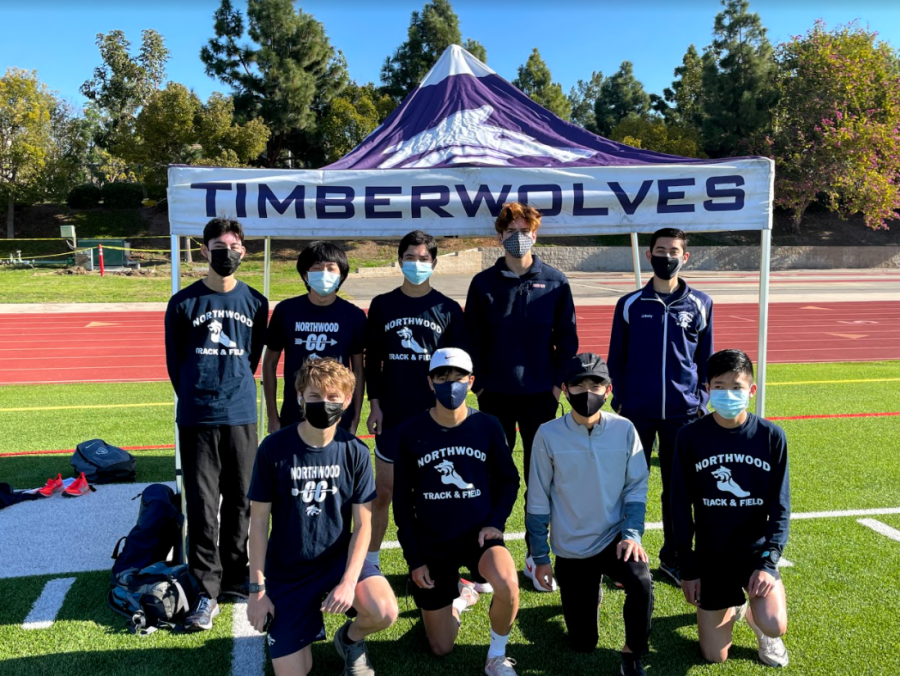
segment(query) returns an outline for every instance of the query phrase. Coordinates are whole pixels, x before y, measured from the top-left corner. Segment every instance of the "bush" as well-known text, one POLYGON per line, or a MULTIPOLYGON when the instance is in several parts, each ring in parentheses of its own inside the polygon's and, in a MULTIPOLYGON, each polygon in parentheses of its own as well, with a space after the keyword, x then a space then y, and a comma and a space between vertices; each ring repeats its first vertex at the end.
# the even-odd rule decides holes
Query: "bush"
POLYGON ((143 197, 143 186, 139 183, 122 183, 117 182, 105 184, 101 191, 104 208, 113 209, 138 208, 142 206, 143 197))
POLYGON ((98 207, 101 197, 101 190, 96 186, 90 183, 86 183, 75 187, 68 193, 67 200, 68 207, 79 209, 86 209, 98 207))

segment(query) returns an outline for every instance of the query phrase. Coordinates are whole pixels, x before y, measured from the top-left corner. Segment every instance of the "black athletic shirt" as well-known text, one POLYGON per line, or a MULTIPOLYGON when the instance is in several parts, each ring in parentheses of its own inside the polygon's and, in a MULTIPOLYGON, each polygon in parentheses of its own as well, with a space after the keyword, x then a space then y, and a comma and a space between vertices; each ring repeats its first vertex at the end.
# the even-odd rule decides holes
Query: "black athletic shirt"
POLYGON ((717 424, 712 413, 682 428, 677 435, 673 463, 670 499, 677 553, 683 579, 691 580, 699 578, 706 562, 712 562, 720 568, 732 562, 745 560, 749 556, 758 557, 758 569, 774 571, 787 540, 790 515, 790 494, 786 435, 779 426, 748 412, 747 420, 739 428, 729 429, 717 424), (692 545, 696 531, 696 544, 692 545))
POLYGON ((369 451, 365 444, 345 430, 337 428, 333 442, 322 448, 309 447, 298 435, 298 424, 292 424, 268 436, 260 445, 255 462, 248 496, 251 501, 271 503, 272 528, 270 533, 265 566, 265 578, 287 581, 305 578, 313 571, 325 569, 336 559, 347 554, 351 535, 352 505, 370 503, 376 495, 369 451))
POLYGON ((296 373, 307 359, 318 357, 333 357, 352 370, 350 356, 363 354, 366 316, 362 309, 339 297, 327 306, 317 306, 310 301, 307 294, 280 302, 276 306, 269 324, 266 339, 268 349, 284 353, 284 398, 281 410, 282 425, 302 419, 294 386, 296 373))
POLYGON ((423 565, 428 558, 451 553, 445 550, 461 537, 489 526, 502 531, 516 501, 520 480, 501 425, 495 417, 470 408, 466 420, 454 428, 442 427, 432 417, 430 411, 421 412, 400 426, 395 476, 393 507, 399 540, 411 571, 423 565))
POLYGON ((170 299, 165 316, 166 361, 169 378, 178 397, 176 420, 182 426, 234 426, 257 422, 255 372, 263 349, 268 313, 268 301, 264 296, 241 281, 230 292, 220 293, 212 290, 201 279, 182 290, 170 299))
POLYGON ((408 418, 434 405, 434 396, 427 382, 430 358, 438 348, 453 347, 467 349, 463 314, 459 304, 436 290, 418 298, 409 297, 398 288, 374 298, 369 309, 366 330, 366 348, 365 369, 368 399, 378 399, 383 414, 385 428, 395 427, 408 418))

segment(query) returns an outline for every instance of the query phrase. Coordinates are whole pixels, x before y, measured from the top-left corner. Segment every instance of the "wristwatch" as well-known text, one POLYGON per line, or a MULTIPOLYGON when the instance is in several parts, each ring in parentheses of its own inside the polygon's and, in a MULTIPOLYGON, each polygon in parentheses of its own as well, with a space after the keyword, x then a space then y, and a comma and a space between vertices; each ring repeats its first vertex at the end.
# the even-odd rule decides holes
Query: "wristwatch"
POLYGON ((248 583, 248 591, 251 593, 257 593, 265 591, 265 583, 248 583))

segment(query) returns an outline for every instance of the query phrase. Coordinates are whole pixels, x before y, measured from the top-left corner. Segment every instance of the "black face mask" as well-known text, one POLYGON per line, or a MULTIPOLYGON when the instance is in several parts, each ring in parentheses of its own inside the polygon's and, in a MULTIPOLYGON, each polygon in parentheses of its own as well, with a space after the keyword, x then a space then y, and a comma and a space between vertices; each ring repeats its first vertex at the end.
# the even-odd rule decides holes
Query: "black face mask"
POLYGON ((569 394, 568 399, 571 406, 574 411, 585 418, 589 418, 596 414, 602 407, 606 400, 607 394, 599 395, 589 391, 585 391, 577 394, 569 394))
POLYGON ((241 263, 241 253, 228 249, 214 249, 210 251, 210 266, 219 276, 226 277, 233 275, 241 263))
POLYGON ((682 258, 670 258, 666 256, 660 256, 652 255, 650 260, 655 276, 663 280, 670 280, 676 275, 683 265, 682 258))
POLYGON ((330 402, 322 401, 320 402, 309 402, 305 403, 304 412, 304 417, 309 424, 315 428, 320 429, 326 429, 334 425, 341 419, 343 412, 343 404, 339 402, 330 402))

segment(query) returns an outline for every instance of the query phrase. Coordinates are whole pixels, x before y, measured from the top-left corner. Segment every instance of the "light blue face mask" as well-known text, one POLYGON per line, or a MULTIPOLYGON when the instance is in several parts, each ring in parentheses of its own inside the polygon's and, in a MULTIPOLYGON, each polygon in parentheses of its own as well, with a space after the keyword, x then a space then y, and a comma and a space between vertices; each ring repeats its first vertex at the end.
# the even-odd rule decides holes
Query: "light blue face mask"
POLYGON ((426 281, 432 274, 434 269, 431 263, 415 261, 406 261, 402 263, 402 273, 407 280, 414 285, 419 285, 426 281))
POLYGON ((310 287, 318 294, 322 296, 326 296, 336 291, 340 285, 340 274, 325 270, 323 271, 309 271, 307 277, 307 281, 310 287))
POLYGON ((739 389, 741 390, 711 390, 710 395, 710 403, 717 413, 725 419, 732 420, 739 416, 748 407, 750 396, 749 390, 739 389))

